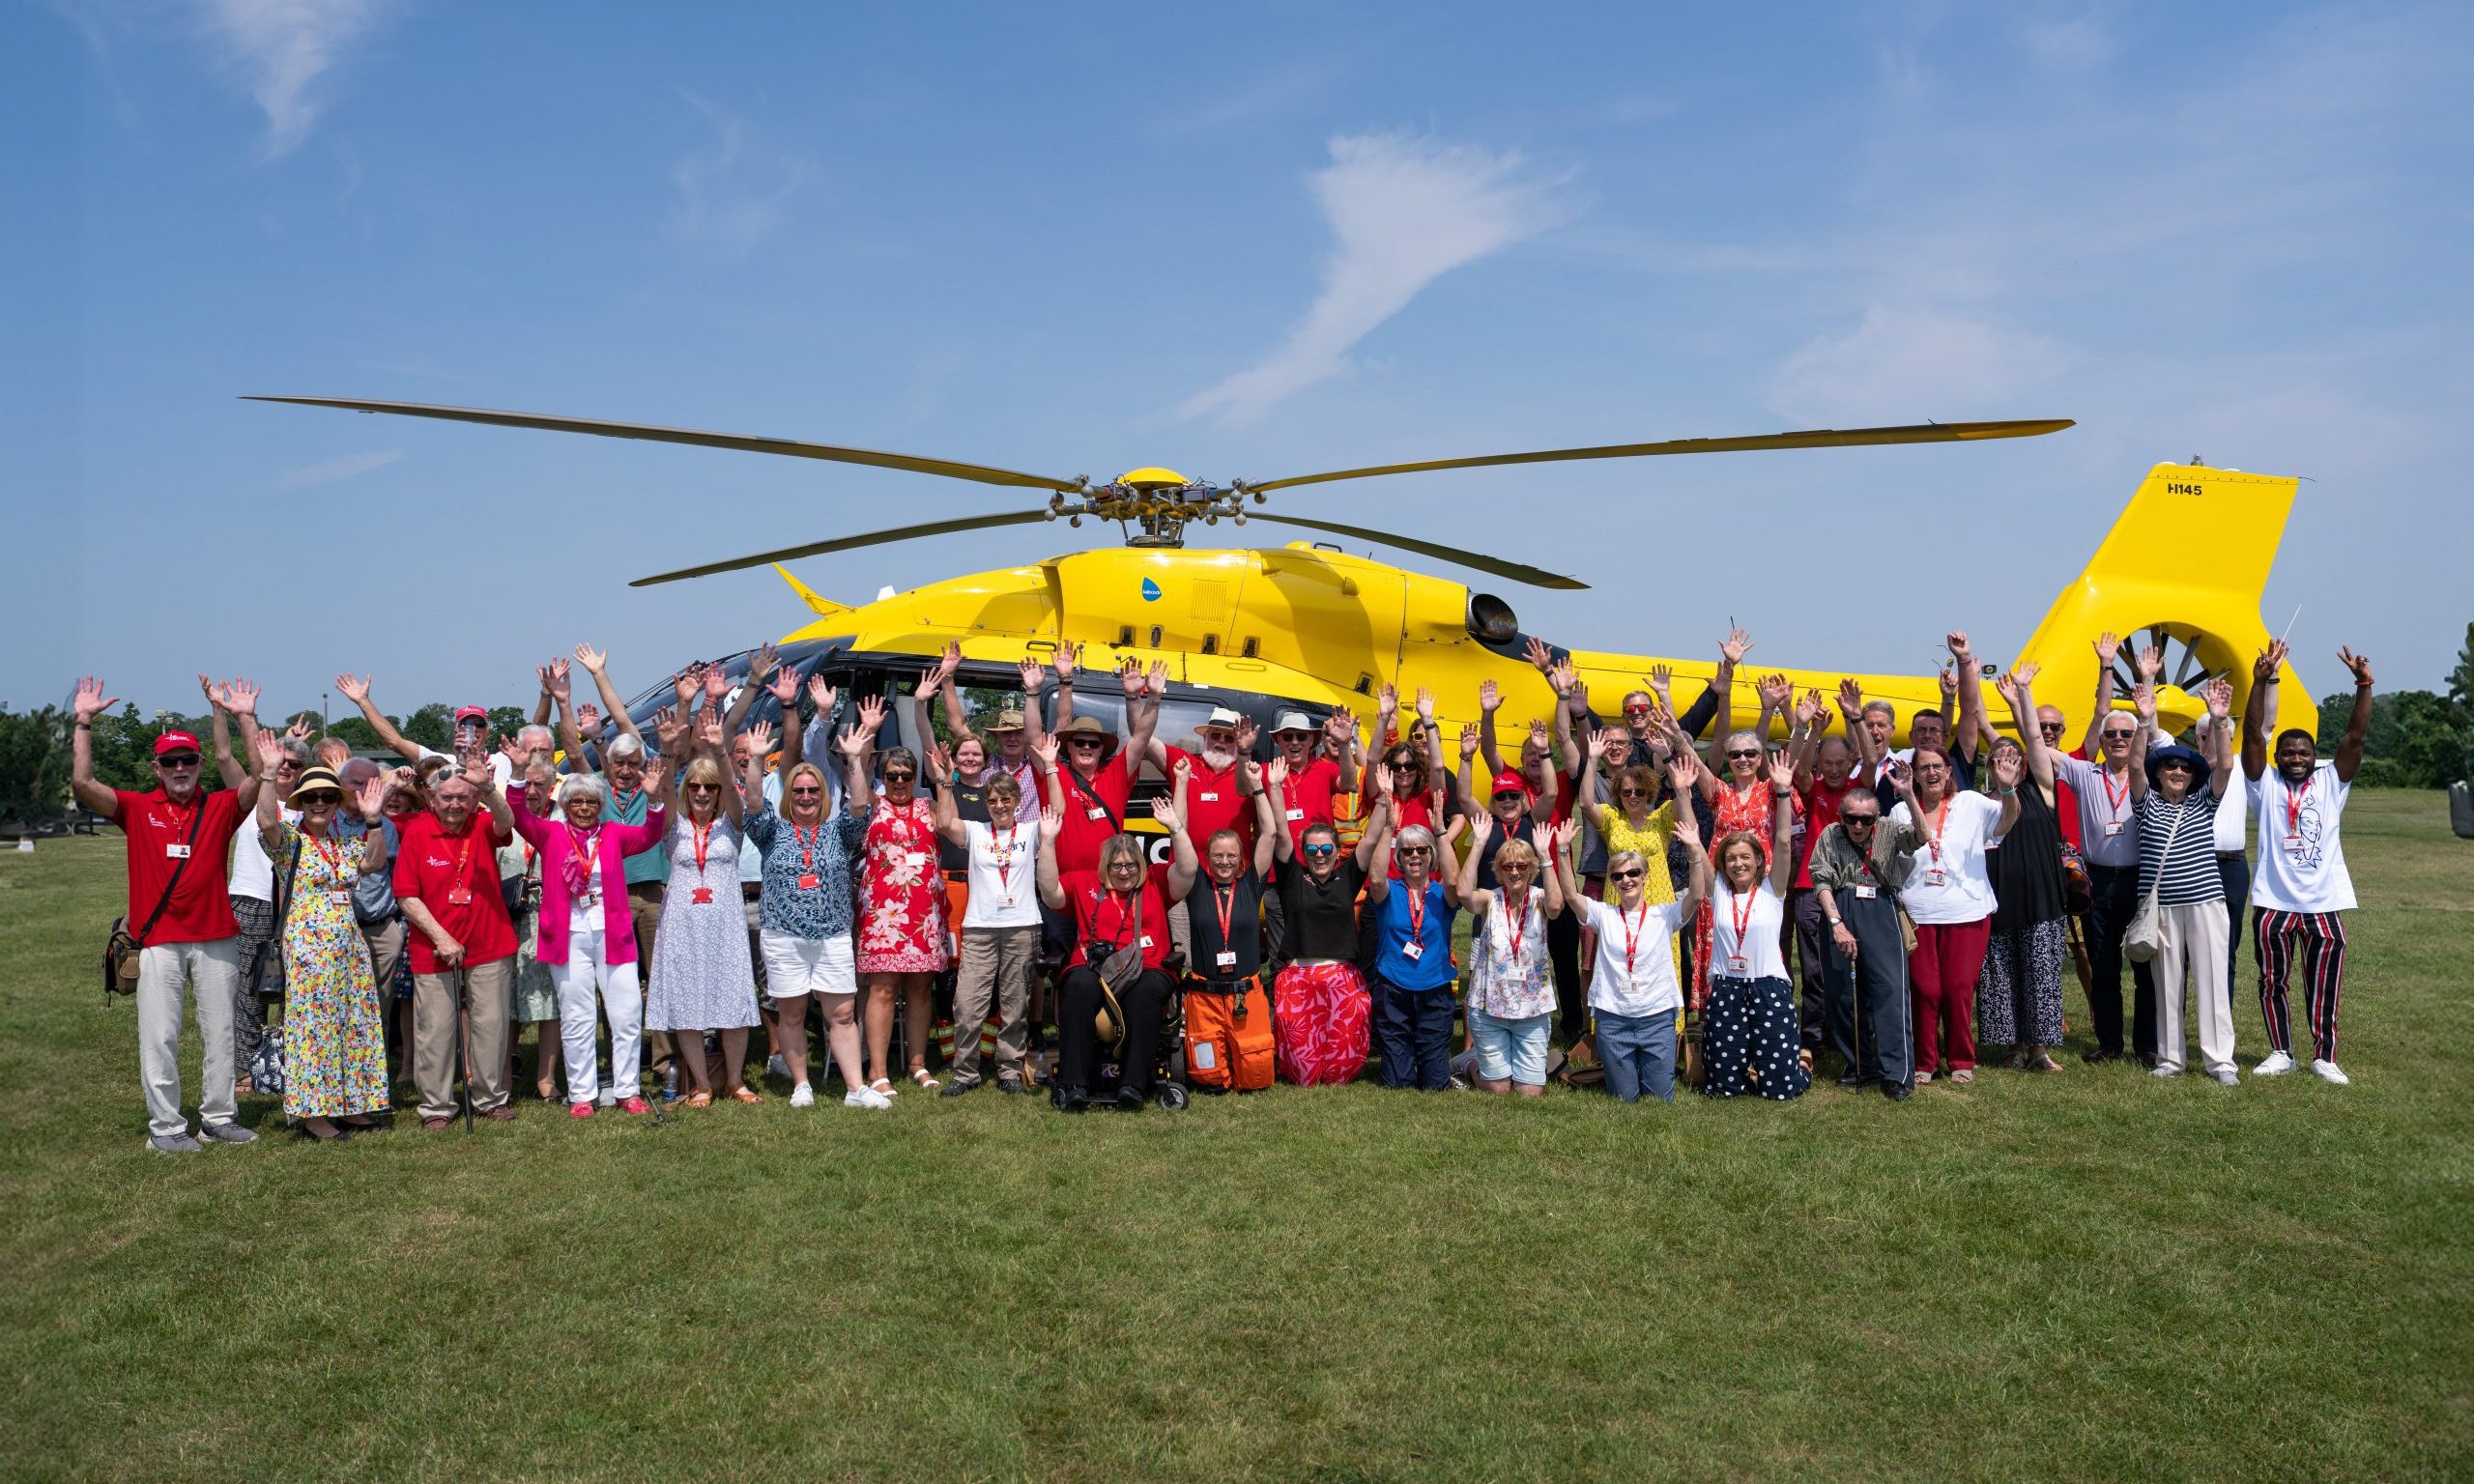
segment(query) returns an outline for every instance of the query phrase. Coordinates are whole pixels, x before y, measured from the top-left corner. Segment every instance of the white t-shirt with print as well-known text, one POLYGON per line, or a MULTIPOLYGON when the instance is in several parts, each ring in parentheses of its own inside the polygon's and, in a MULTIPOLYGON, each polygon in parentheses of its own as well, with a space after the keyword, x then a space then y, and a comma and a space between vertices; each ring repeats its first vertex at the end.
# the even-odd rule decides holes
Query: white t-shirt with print
MULTIPOLYGON (((1899 899, 1913 921, 1920 926, 1966 924, 1990 917, 1998 905, 1985 862, 1988 841, 2003 811, 1996 799, 1972 792, 1960 792, 1948 797, 1938 852, 1923 844, 1913 853, 1913 869, 1899 899)), ((1907 820, 1922 837, 1929 834, 1904 800, 1891 811, 1891 818, 1907 820)))
POLYGON ((1593 1011, 1634 1017, 1672 1013, 1683 1007, 1683 997, 1674 974, 1672 939, 1683 924, 1677 902, 1646 903, 1629 915, 1615 905, 1592 899, 1579 904, 1586 913, 1585 924, 1597 933, 1596 971, 1588 998, 1593 1011))
POLYGON ((2340 821, 2351 785, 2338 778, 2333 760, 2319 760, 2301 788, 2291 788, 2272 765, 2245 790, 2258 820, 2258 857, 2250 894, 2253 905, 2276 911, 2317 913, 2354 909, 2357 900, 2342 849, 2340 821))
POLYGON ((964 928, 1037 927, 1041 921, 1035 875, 1039 836, 1038 824, 1018 821, 1009 833, 1001 834, 981 821, 963 820, 968 853, 967 873, 968 896, 963 922, 964 928))

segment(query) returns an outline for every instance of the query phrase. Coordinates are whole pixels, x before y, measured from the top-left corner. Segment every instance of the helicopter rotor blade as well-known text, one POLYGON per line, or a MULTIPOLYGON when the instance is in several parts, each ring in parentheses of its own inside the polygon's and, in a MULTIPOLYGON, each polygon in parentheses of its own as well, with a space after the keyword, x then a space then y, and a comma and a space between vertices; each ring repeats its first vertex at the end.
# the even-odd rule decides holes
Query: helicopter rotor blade
POLYGON ((320 397, 246 396, 244 400, 327 408, 721 448, 900 470, 994 485, 1080 493, 1085 484, 971 463, 791 440, 555 415, 419 404, 320 397))
MULTIPOLYGON (((811 556, 967 530, 1044 523, 1051 519, 1050 512, 1045 510, 964 517, 830 539, 707 563, 633 580, 628 585, 638 587, 701 577, 811 556)), ((1080 513, 1069 507, 1064 514, 1080 513)))
POLYGON ((1301 527, 1358 538, 1409 551, 1540 587, 1563 590, 1584 590, 1590 585, 1583 582, 1528 565, 1420 539, 1362 527, 1286 515, 1247 512, 1248 523, 1266 522, 1301 527))
POLYGON ((1815 430, 1742 437, 1688 439, 1652 442, 1480 456, 1377 466, 1244 484, 1245 491, 1255 493, 1333 481, 1409 472, 1549 462, 1723 452, 1955 442, 2039 436, 2075 426, 2072 418, 1913 425, 1842 430, 1815 430))

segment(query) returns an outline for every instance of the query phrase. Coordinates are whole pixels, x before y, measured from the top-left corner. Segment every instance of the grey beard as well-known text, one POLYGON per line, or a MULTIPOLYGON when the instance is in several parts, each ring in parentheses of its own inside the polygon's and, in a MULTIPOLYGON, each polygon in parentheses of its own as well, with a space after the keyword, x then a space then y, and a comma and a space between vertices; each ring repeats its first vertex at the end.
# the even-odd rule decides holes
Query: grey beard
POLYGON ((1206 750, 1202 755, 1202 759, 1208 767, 1215 771, 1223 771, 1232 766, 1236 759, 1234 753, 1216 750, 1206 750))

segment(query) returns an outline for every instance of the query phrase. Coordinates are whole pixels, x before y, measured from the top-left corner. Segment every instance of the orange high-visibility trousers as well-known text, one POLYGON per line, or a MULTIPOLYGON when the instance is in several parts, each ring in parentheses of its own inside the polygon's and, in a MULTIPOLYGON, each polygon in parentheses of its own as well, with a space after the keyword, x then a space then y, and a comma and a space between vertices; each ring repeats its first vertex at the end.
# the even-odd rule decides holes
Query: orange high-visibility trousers
POLYGON ((1183 1001, 1186 1078, 1191 1085, 1246 1092, 1266 1088, 1273 1082, 1277 1044, 1271 997, 1256 979, 1224 988, 1199 980, 1189 980, 1183 1001))

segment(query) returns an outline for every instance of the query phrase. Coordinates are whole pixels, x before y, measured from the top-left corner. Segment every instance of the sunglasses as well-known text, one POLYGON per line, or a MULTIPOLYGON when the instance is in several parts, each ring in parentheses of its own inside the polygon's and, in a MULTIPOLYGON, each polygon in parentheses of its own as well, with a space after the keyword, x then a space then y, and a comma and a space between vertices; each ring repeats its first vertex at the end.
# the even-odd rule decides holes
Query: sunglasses
POLYGON ((1079 737, 1071 740, 1069 745, 1078 749, 1099 749, 1103 744, 1099 739, 1086 737, 1079 737))
POLYGON ((1646 870, 1638 868, 1610 872, 1609 879, 1618 882, 1645 879, 1646 870))
POLYGON ((1304 853, 1309 856, 1315 857, 1329 856, 1336 854, 1338 848, 1336 844, 1327 843, 1323 844, 1310 844, 1304 847, 1304 853))
POLYGON ((792 797, 812 797, 820 795, 822 790, 813 785, 794 786, 791 791, 792 797))
POLYGON ((1431 854, 1431 847, 1420 845, 1416 846, 1403 845, 1397 848, 1395 853, 1403 857, 1420 857, 1431 854))
POLYGON ((707 783, 691 783, 685 785, 687 791, 691 793, 719 792, 719 785, 707 783))
POLYGON ((2064 728, 2064 724, 2057 722, 2046 722, 2038 724, 2037 729, 2040 733, 2051 734, 2059 734, 2064 728))
POLYGON ((1626 715, 1649 715, 1653 709, 1649 704, 1634 704, 1625 706, 1624 709, 1626 715))
POLYGON ((1627 785, 1617 789, 1618 795, 1624 797, 1648 797, 1649 790, 1637 785, 1627 785))
POLYGON ((882 775, 885 782, 889 784, 898 783, 908 783, 915 780, 915 773, 906 771, 887 771, 882 775))
POLYGON ((2176 758, 2170 758, 2162 761, 2158 765, 2160 771, 2191 771, 2191 764, 2185 760, 2176 758))
POLYGON ((1725 756, 1731 758, 1758 758, 1764 755, 1760 749, 1730 749, 1725 756))
POLYGON ((158 765, 167 768, 176 768, 196 767, 200 762, 200 756, 195 754, 175 754, 157 758, 158 765))
POLYGON ((1840 816, 1843 824, 1850 828, 1871 828, 1878 820, 1878 815, 1870 813, 1844 813, 1840 816))
POLYGON ((2126 729, 2105 728, 2099 733, 2105 741, 2126 741, 2133 737, 2136 733, 2135 729, 2126 729))
POLYGON ((332 805, 341 804, 342 794, 333 790, 320 790, 298 796, 296 802, 303 805, 332 805))

